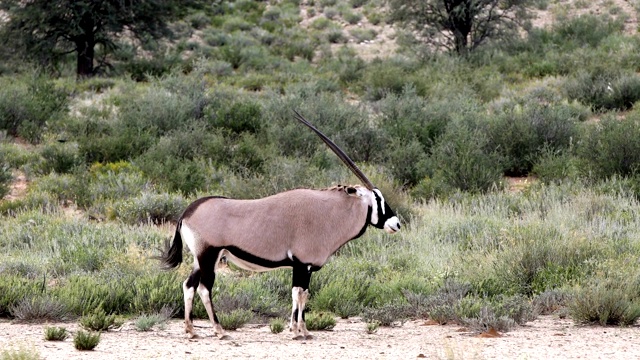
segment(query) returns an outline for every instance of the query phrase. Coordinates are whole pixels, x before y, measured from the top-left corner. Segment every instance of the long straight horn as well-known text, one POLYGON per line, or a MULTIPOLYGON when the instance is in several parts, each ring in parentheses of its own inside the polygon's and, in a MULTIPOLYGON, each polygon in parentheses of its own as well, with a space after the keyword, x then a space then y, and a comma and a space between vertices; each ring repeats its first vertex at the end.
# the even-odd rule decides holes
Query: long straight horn
POLYGON ((364 174, 348 156, 334 143, 325 135, 315 127, 308 121, 297 111, 293 110, 295 114, 295 118, 315 132, 327 145, 347 166, 362 182, 365 187, 370 190, 373 190, 375 187, 371 182, 364 174))

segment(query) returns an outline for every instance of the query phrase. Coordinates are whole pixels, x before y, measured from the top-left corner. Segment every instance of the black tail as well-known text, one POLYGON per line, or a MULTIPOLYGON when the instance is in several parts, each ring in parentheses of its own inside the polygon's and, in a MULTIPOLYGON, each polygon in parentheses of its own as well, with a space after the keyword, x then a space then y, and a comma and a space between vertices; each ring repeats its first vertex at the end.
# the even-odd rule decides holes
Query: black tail
POLYGON ((172 269, 178 267, 182 261, 182 249, 183 247, 180 232, 182 221, 179 221, 177 225, 175 235, 172 243, 171 244, 168 238, 165 242, 165 249, 161 251, 163 253, 159 256, 155 257, 157 259, 161 262, 161 267, 166 270, 172 269))

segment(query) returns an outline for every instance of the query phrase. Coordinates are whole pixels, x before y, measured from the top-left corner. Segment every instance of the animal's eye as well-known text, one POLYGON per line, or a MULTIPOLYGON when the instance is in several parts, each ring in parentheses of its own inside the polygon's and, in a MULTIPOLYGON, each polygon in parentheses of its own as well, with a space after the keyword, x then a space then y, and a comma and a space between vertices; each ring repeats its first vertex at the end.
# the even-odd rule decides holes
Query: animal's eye
POLYGON ((358 191, 353 187, 347 187, 346 190, 347 193, 351 195, 355 194, 358 191))

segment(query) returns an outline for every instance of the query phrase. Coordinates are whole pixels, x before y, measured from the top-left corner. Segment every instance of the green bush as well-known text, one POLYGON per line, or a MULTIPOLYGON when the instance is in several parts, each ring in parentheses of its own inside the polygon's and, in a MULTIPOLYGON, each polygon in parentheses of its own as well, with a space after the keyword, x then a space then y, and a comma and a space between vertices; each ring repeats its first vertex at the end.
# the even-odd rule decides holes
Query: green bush
POLYGON ((524 98, 517 100, 510 104, 502 104, 502 108, 487 119, 486 124, 482 124, 489 138, 488 148, 497 149, 504 158, 504 174, 512 176, 521 176, 529 174, 544 150, 559 151, 568 149, 577 134, 577 123, 585 118, 583 110, 577 106, 554 102, 555 99, 545 99, 543 94, 549 90, 538 90, 524 98))
POLYGON ((336 324, 336 321, 333 314, 321 312, 319 313, 314 312, 310 312, 306 314, 305 322, 307 329, 311 331, 326 330, 330 330, 334 328, 336 324))
POLYGON ((208 121, 210 125, 231 130, 233 132, 238 134, 243 132, 258 133, 262 127, 261 108, 257 103, 250 101, 244 102, 238 101, 229 106, 225 106, 218 108, 214 115, 213 113, 208 121))
POLYGON ((67 320, 68 312, 65 305, 59 301, 53 298, 45 296, 37 296, 39 297, 25 298, 23 299, 13 306, 10 310, 11 314, 16 320, 30 322, 58 322, 67 320))
POLYGON ((235 330, 241 327, 253 318, 253 313, 251 310, 241 309, 236 309, 229 312, 218 312, 217 314, 220 324, 224 330, 235 330))
POLYGON ((6 163, 4 159, 3 153, 0 157, 0 200, 10 192, 11 188, 10 186, 13 180, 12 172, 10 166, 6 163))
POLYGON ((363 312, 363 319, 368 322, 377 322, 381 326, 389 327, 399 323, 402 324, 409 318, 409 306, 406 304, 386 304, 382 306, 374 308, 375 307, 366 308, 363 312))
POLYGON ((169 308, 164 307, 160 312, 154 314, 146 315, 144 314, 140 316, 135 320, 134 325, 137 331, 150 331, 154 326, 158 325, 162 326, 170 319, 173 312, 168 309, 169 308))
POLYGON ((640 100, 640 77, 634 72, 616 69, 597 69, 589 72, 581 72, 569 79, 565 85, 565 90, 570 100, 576 100, 587 106, 590 106, 594 111, 625 110, 631 109, 636 101, 640 100))
POLYGON ((12 309, 25 299, 33 298, 34 297, 41 292, 42 285, 41 281, 37 281, 6 273, 3 270, 0 277, 0 316, 6 317, 11 315, 12 309))
POLYGON ((90 314, 83 315, 79 322, 82 327, 88 330, 99 331, 106 331, 115 327, 119 326, 116 322, 116 315, 108 315, 101 307, 97 308, 90 314))
POLYGON ((502 179, 503 158, 495 150, 487 149, 488 140, 482 132, 475 130, 464 124, 450 124, 445 132, 438 140, 433 149, 428 161, 432 179, 437 183, 464 191, 475 192, 485 192, 498 185, 502 179))
POLYGON ((28 349, 22 346, 17 349, 3 349, 0 353, 0 359, 5 360, 37 360, 42 358, 38 351, 34 349, 28 349))
POLYGON ((43 161, 38 167, 38 171, 46 174, 51 172, 55 172, 59 174, 67 173, 71 172, 74 168, 83 164, 84 160, 79 151, 78 144, 68 142, 64 143, 49 143, 44 145, 39 151, 43 161))
POLYGON ((44 336, 45 340, 50 341, 64 341, 69 335, 69 333, 66 328, 62 327, 57 327, 53 326, 55 327, 46 327, 45 330, 45 334, 44 336))
POLYGON ((127 201, 118 203, 114 211, 113 216, 126 223, 133 224, 141 224, 148 223, 159 224, 171 221, 176 220, 188 204, 186 199, 179 195, 163 193, 161 194, 145 192, 139 196, 127 201))
POLYGON ((585 172, 589 171, 595 178, 606 178, 616 175, 626 177, 636 173, 640 165, 640 130, 640 118, 635 110, 624 121, 612 116, 605 116, 596 124, 591 124, 585 128, 585 132, 581 135, 581 140, 576 147, 576 154, 585 161, 588 167, 585 172))
POLYGON ((627 279, 604 278, 606 279, 597 279, 584 285, 575 292, 573 299, 569 305, 569 313, 574 322, 587 324, 614 325, 626 326, 634 324, 640 317, 640 300, 638 296, 638 285, 627 279))
POLYGON ((42 76, 32 75, 21 78, 0 78, 0 130, 6 130, 9 135, 21 137, 32 143, 37 143, 41 140, 48 123, 62 117, 66 110, 68 103, 67 94, 62 90, 56 87, 52 81, 42 76))
POLYGON ((74 346, 77 350, 86 351, 92 350, 99 344, 100 340, 100 333, 95 333, 87 332, 79 330, 74 337, 74 346))
POLYGON ((282 332, 284 330, 285 326, 285 322, 283 319, 277 318, 270 321, 269 326, 271 333, 277 334, 282 332))

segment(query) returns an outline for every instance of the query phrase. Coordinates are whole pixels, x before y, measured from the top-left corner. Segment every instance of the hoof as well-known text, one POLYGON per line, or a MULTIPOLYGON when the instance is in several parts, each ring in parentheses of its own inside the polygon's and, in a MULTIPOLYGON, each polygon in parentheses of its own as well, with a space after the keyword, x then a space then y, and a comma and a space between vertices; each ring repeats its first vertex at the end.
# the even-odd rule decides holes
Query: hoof
POLYGON ((294 340, 305 340, 305 336, 301 335, 298 335, 292 338, 294 340))
POLYGON ((201 337, 198 334, 194 333, 187 333, 186 335, 187 339, 198 339, 201 337))
POLYGON ((305 338, 307 340, 313 340, 314 338, 314 336, 310 334, 308 335, 306 335, 305 338))
POLYGON ((231 340, 232 338, 232 337, 226 334, 221 334, 223 335, 215 335, 217 336, 219 340, 231 340))

